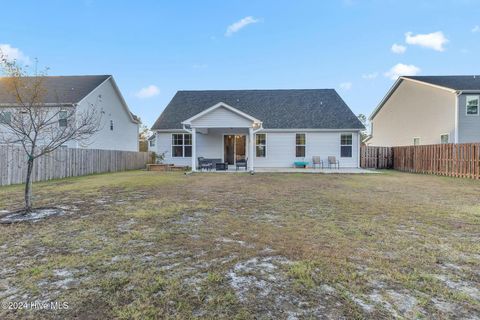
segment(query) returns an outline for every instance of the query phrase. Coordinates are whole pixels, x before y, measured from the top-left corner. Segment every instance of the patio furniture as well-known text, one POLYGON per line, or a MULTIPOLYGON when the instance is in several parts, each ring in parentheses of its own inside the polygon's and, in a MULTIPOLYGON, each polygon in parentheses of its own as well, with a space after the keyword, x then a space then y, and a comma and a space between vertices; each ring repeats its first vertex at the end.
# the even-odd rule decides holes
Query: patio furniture
POLYGON ((309 162, 303 161, 295 161, 294 164, 295 167, 298 168, 306 168, 308 166, 309 162))
POLYGON ((334 156, 328 156, 328 164, 330 169, 333 165, 333 167, 339 169, 339 161, 335 159, 337 158, 334 156))
POLYGON ((318 167, 319 165, 322 170, 323 168, 323 161, 322 161, 320 156, 313 156, 312 159, 312 163, 314 170, 318 164, 318 167))
POLYGON ((228 163, 224 162, 217 162, 216 164, 215 162, 215 167, 217 171, 224 171, 228 170, 228 163))
POLYGON ((245 171, 247 171, 247 168, 248 158, 244 158, 246 159, 240 159, 236 161, 236 170, 237 172, 239 168, 245 168, 245 171))
POLYGON ((210 159, 206 159, 203 157, 198 157, 198 166, 199 170, 204 170, 204 169, 208 170, 212 170, 213 168, 213 162, 209 160, 212 160, 210 159))

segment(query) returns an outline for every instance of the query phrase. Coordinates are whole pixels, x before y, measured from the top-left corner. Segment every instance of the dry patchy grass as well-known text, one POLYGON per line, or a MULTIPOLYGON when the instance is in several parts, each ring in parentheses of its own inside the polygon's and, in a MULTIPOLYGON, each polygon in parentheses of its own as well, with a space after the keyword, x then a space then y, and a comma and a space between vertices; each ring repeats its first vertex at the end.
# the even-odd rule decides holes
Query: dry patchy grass
MULTIPOLYGON (((82 319, 231 318, 243 319, 266 318, 472 318, 480 314, 480 184, 476 181, 390 172, 377 175, 241 174, 197 174, 186 176, 181 174, 132 171, 34 184, 37 205, 62 205, 68 214, 40 222, 0 226, 0 300, 13 302, 28 301, 67 301, 70 308, 56 311, 20 310, 0 310, 1 319, 78 317, 82 319)), ((0 188, 0 209, 12 210, 21 205, 22 190, 20 185, 0 188)))

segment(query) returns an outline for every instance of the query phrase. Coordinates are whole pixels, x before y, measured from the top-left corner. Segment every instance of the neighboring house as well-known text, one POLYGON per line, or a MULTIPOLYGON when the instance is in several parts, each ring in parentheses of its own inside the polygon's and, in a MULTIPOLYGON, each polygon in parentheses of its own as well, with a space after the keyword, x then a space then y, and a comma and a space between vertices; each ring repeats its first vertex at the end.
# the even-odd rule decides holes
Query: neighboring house
POLYGON ((156 136, 157 135, 153 134, 148 138, 148 151, 152 152, 156 152, 156 136))
MULTIPOLYGON (((101 130, 94 135, 87 141, 80 143, 73 141, 68 142, 65 146, 75 148, 101 149, 131 151, 138 151, 139 147, 138 135, 139 127, 139 119, 131 113, 111 75, 94 75, 90 76, 48 76, 44 78, 43 86, 46 93, 43 103, 62 108, 74 107, 80 112, 93 105, 101 113, 101 130)), ((9 121, 9 109, 15 108, 16 100, 6 88, 5 83, 7 78, 0 78, 0 109, 4 114, 2 121, 9 121)), ((59 126, 63 122, 59 118, 59 126)), ((58 113, 60 118, 62 113, 58 113)), ((0 130, 4 130, 0 125, 0 130)))
POLYGON ((249 170, 259 167, 293 167, 294 161, 305 160, 311 164, 312 156, 320 156, 325 163, 328 156, 335 156, 340 162, 340 167, 359 167, 359 155, 360 131, 365 128, 334 89, 313 89, 309 90, 254 90, 178 91, 151 129, 155 132, 155 149, 158 154, 165 153, 165 162, 180 165, 187 165, 196 170, 198 157, 219 159, 233 166, 240 159, 248 159, 249 170))
POLYGON ((480 116, 479 112, 480 88, 480 76, 405 76, 398 79, 370 117, 371 135, 365 141, 368 145, 381 146, 421 145, 447 143, 461 143, 480 142, 480 116))

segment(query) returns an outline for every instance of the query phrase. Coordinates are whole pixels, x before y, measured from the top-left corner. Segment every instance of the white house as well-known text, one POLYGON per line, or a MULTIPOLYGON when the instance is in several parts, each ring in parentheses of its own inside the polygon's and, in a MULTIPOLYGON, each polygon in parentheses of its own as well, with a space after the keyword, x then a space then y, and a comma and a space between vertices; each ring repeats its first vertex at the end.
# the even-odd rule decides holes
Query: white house
MULTIPOLYGON (((88 76, 50 76, 44 77, 42 84, 45 95, 43 103, 54 107, 65 108, 73 107, 80 112, 92 106, 98 109, 101 115, 101 129, 87 141, 80 143, 73 141, 67 143, 67 147, 79 148, 135 151, 139 151, 139 141, 138 137, 139 121, 137 117, 131 113, 119 89, 111 75, 90 75, 88 76)), ((15 108, 16 100, 8 89, 6 83, 8 78, 0 78, 0 111, 2 111, 2 121, 9 121, 9 109, 15 108)), ((4 127, 0 126, 0 130, 6 130, 4 127)), ((58 123, 61 125, 61 118, 58 123)))
POLYGON ((334 89, 308 89, 306 90, 252 90, 178 91, 152 127, 155 134, 154 149, 159 154, 165 154, 165 162, 177 165, 189 165, 195 171, 198 166, 198 157, 217 159, 232 166, 238 162, 247 160, 249 170, 261 167, 293 167, 296 161, 308 162, 308 166, 312 166, 312 156, 319 156, 324 164, 329 156, 335 156, 341 167, 359 167, 360 131, 365 128, 334 89))

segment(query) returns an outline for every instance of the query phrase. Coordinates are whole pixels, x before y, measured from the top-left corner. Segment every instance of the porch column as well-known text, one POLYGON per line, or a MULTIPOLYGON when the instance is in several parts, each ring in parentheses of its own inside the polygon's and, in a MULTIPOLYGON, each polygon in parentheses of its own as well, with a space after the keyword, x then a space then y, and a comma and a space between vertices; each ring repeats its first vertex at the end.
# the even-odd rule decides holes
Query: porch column
POLYGON ((250 171, 253 171, 254 169, 254 155, 255 157, 254 150, 254 145, 255 141, 254 136, 253 129, 251 126, 249 129, 249 148, 248 167, 250 171))
POLYGON ((197 157, 196 156, 196 128, 192 128, 191 130, 192 138, 192 150, 191 159, 192 163, 191 167, 193 172, 197 171, 196 162, 197 157))

